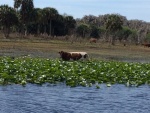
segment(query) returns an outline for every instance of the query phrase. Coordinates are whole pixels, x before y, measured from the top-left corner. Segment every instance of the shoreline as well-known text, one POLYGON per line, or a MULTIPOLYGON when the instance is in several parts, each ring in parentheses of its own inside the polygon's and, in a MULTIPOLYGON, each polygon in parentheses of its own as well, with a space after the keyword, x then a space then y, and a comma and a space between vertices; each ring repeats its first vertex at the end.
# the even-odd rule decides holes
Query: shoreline
POLYGON ((124 47, 124 46, 120 44, 116 44, 115 46, 112 46, 106 43, 99 42, 95 44, 91 44, 86 42, 81 42, 83 43, 76 42, 72 44, 68 41, 69 42, 62 40, 64 41, 56 40, 41 40, 43 41, 35 40, 21 40, 21 39, 16 41, 12 40, 8 39, 10 40, 0 40, 0 56, 4 56, 17 57, 26 56, 30 55, 32 57, 51 58, 60 58, 58 52, 62 50, 65 51, 69 52, 74 51, 86 51, 91 59, 110 60, 120 61, 131 62, 139 62, 150 63, 150 48, 146 48, 142 46, 141 45, 137 46, 128 45, 124 47))

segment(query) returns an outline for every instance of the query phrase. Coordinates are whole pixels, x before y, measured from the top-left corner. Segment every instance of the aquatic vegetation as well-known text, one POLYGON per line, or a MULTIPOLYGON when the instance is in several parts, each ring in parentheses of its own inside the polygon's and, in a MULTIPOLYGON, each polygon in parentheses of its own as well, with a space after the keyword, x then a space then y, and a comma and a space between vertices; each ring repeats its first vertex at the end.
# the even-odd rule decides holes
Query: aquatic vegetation
POLYGON ((22 57, 14 58, 8 57, 0 57, 0 85, 17 84, 26 85, 27 83, 38 84, 43 85, 41 84, 47 83, 56 84, 61 82, 64 83, 69 86, 73 87, 80 86, 89 87, 93 85, 93 84, 96 85, 96 88, 100 88, 99 84, 104 83, 109 87, 113 84, 123 84, 127 86, 137 86, 145 84, 150 84, 150 64, 148 63, 131 63, 123 62, 94 60, 84 61, 64 61, 57 59, 48 59, 40 58, 22 57))

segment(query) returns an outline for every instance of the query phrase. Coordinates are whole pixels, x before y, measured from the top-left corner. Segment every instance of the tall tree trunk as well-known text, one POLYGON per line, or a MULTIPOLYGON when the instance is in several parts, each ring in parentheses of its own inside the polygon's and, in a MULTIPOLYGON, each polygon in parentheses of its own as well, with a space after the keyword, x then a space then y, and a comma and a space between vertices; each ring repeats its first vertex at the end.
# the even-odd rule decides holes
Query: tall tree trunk
POLYGON ((45 38, 47 33, 46 30, 46 23, 44 26, 44 36, 45 38))
POLYGON ((39 36, 40 32, 40 25, 38 23, 37 30, 37 36, 39 36))
POLYGON ((27 30, 27 26, 25 24, 24 35, 26 38, 28 31, 27 30))
POLYGON ((4 26, 3 30, 4 34, 4 37, 7 38, 9 37, 10 29, 11 28, 9 28, 5 26, 4 26))
POLYGON ((111 44, 114 45, 115 45, 115 35, 112 35, 111 40, 111 44))
POLYGON ((50 36, 52 35, 51 32, 52 34, 51 25, 51 21, 53 20, 50 20, 50 36))

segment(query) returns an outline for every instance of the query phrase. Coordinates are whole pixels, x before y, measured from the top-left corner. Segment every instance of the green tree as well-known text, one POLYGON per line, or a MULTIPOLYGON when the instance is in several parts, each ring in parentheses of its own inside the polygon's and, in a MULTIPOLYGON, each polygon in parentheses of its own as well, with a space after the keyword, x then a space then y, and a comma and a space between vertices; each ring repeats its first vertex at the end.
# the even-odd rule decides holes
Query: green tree
POLYGON ((100 30, 97 26, 93 25, 91 27, 91 32, 90 37, 98 38, 99 36, 100 30))
POLYGON ((68 34, 72 32, 72 31, 75 27, 76 23, 75 19, 71 16, 64 16, 64 20, 63 18, 64 22, 64 27, 65 25, 64 31, 65 29, 65 34, 68 34))
POLYGON ((9 37, 10 29, 11 27, 18 24, 18 18, 16 13, 15 10, 7 5, 1 5, 0 8, 0 25, 3 27, 4 35, 6 38, 9 37))
POLYGON ((147 43, 150 43, 150 33, 149 31, 146 35, 145 40, 147 43))
POLYGON ((64 16, 62 15, 58 15, 57 18, 58 19, 54 21, 53 25, 55 30, 54 31, 54 35, 59 36, 66 35, 65 28, 64 20, 64 16))
POLYGON ((25 36, 27 32, 27 25, 31 22, 33 15, 32 17, 34 7, 33 0, 15 0, 14 5, 14 7, 18 8, 19 6, 20 8, 20 20, 23 25, 23 26, 25 30, 25 36))
POLYGON ((39 36, 40 32, 40 25, 43 24, 43 16, 42 12, 43 14, 42 9, 38 8, 35 8, 33 9, 32 18, 31 20, 32 24, 31 23, 32 27, 34 27, 35 30, 34 33, 37 33, 35 34, 39 36))
POLYGON ((129 40, 130 38, 130 41, 135 43, 137 45, 140 43, 138 39, 138 34, 137 30, 133 29, 130 31, 132 31, 132 35, 131 33, 129 40))
POLYGON ((114 45, 115 41, 116 34, 120 29, 121 31, 123 23, 119 15, 115 14, 111 14, 113 15, 109 15, 107 19, 106 18, 105 26, 108 34, 109 33, 112 35, 111 44, 114 45))
POLYGON ((77 32, 76 30, 77 34, 78 34, 82 37, 84 38, 87 32, 88 34, 90 29, 89 25, 85 24, 81 23, 83 24, 80 24, 77 28, 77 32))
POLYGON ((120 40, 127 40, 132 33, 132 29, 128 28, 130 27, 123 26, 121 30, 118 31, 117 36, 120 42, 122 41, 120 40))
POLYGON ((18 9, 21 5, 22 4, 22 0, 14 0, 14 8, 18 10, 18 9))
POLYGON ((43 9, 44 13, 43 11, 44 17, 45 18, 47 23, 49 23, 49 31, 50 29, 49 33, 51 37, 52 33, 52 20, 55 20, 58 16, 58 11, 54 8, 47 7, 43 9))

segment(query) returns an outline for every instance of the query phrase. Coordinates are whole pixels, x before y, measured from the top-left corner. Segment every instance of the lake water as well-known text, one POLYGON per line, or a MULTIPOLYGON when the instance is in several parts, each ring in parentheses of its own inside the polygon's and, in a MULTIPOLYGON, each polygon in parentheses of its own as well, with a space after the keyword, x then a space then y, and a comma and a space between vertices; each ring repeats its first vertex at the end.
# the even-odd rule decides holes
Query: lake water
POLYGON ((16 85, 0 86, 0 113, 149 113, 150 111, 150 86, 148 86, 144 85, 139 87, 127 87, 123 85, 112 85, 111 87, 107 87, 104 83, 100 85, 100 89, 96 89, 96 87, 95 86, 91 87, 79 87, 71 88, 62 84, 58 85, 54 85, 46 84, 41 86, 29 84, 25 87, 18 85, 16 85))

